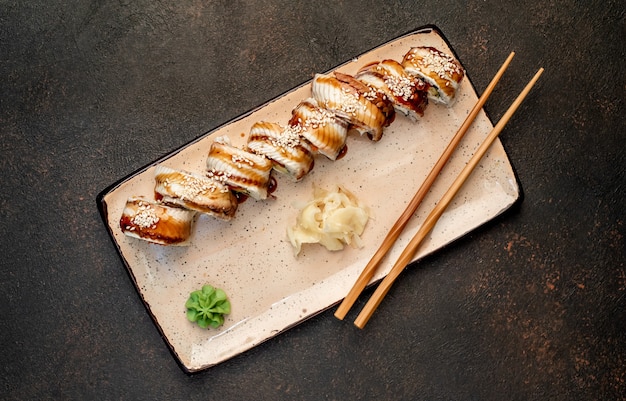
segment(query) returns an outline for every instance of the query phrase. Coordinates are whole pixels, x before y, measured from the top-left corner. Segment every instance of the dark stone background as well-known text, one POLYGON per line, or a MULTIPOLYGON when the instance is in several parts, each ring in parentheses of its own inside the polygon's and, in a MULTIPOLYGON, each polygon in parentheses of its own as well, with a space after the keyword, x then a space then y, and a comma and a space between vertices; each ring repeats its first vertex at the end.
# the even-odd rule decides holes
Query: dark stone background
POLYGON ((625 166, 625 6, 616 0, 518 2, 510 0, 428 1, 334 1, 298 3, 284 0, 240 1, 0 0, 0 159, 2 190, 0 197, 1 244, 0 279, 1 399, 98 399, 341 400, 364 399, 405 400, 618 400, 626 394, 625 166), (254 349, 200 374, 189 376, 179 368, 145 310, 97 213, 95 197, 107 185, 213 128, 340 63, 424 24, 436 24, 447 36, 480 94, 510 50, 518 54, 485 108, 495 122, 540 65, 547 71, 501 136, 524 191, 524 200, 508 213, 406 271, 363 332, 351 326, 355 311, 342 323, 329 310, 254 349))

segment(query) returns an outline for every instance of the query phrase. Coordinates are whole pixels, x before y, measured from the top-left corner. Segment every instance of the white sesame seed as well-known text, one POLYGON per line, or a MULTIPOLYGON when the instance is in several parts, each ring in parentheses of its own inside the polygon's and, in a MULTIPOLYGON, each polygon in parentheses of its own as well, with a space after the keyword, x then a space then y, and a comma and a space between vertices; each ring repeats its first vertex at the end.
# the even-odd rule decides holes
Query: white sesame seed
POLYGON ((247 164, 251 166, 254 166, 254 162, 251 160, 242 155, 233 154, 231 157, 232 162, 236 164, 240 170, 243 166, 243 163, 247 164))
POLYGON ((426 53, 422 54, 421 59, 417 62, 428 68, 445 80, 449 74, 460 74, 461 72, 459 67, 452 56, 431 48, 426 53))
POLYGON ((131 218, 131 222, 135 225, 141 228, 156 228, 156 225, 160 220, 156 212, 150 205, 146 205, 142 202, 139 202, 138 210, 136 214, 131 218))

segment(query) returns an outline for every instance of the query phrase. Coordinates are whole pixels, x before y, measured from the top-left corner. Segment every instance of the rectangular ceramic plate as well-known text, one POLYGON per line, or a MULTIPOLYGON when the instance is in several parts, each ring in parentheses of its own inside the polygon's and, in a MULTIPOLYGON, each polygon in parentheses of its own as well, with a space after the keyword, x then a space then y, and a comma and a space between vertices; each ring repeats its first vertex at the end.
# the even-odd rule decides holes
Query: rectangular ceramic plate
MULTIPOLYGON (((263 201, 249 199, 241 204, 234 219, 228 223, 203 215, 196 221, 191 247, 164 247, 124 236, 119 227, 119 220, 127 198, 134 195, 152 196, 154 187, 153 170, 157 164, 203 173, 210 143, 218 136, 228 136, 235 145, 244 145, 253 122, 264 120, 286 124, 294 107, 311 94, 309 82, 226 124, 107 188, 98 197, 100 212, 136 287, 162 335, 184 369, 189 372, 205 369, 251 348, 315 314, 336 304, 343 298, 441 154, 477 100, 477 96, 467 76, 462 83, 456 103, 450 108, 430 103, 423 118, 416 123, 399 114, 377 144, 355 134, 349 135, 346 156, 334 162, 319 155, 313 170, 300 182, 296 183, 276 173, 275 199, 263 201), (364 248, 349 248, 333 253, 317 245, 307 245, 297 258, 286 236, 287 227, 294 224, 298 210, 294 204, 311 199, 313 185, 329 189, 338 184, 345 186, 370 208, 372 216, 363 235, 364 248), (208 330, 200 328, 186 319, 184 304, 190 293, 207 283, 225 290, 232 304, 232 311, 221 328, 208 330)), ((496 141, 424 243, 415 260, 440 248, 493 218, 511 206, 519 197, 519 188, 510 164, 500 142, 496 141)), ((481 112, 413 219, 372 281, 383 278, 433 206, 449 186, 493 126, 487 116, 481 112)), ((428 45, 453 53, 442 34, 433 26, 410 33, 359 56, 340 66, 338 70, 351 74, 366 63, 387 58, 398 60, 413 46, 428 45)))

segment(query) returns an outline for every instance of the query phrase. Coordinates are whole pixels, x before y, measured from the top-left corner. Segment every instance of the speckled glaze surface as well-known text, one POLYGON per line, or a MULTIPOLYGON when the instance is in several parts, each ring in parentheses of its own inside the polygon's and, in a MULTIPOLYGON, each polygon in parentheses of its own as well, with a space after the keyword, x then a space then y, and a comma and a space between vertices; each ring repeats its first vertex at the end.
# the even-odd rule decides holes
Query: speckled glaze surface
MULTIPOLYGON (((119 219, 127 197, 138 195, 151 196, 154 188, 154 164, 140 171, 103 193, 100 198, 106 224, 143 300, 164 337, 185 370, 194 371, 205 369, 247 350, 340 301, 345 295, 467 115, 478 98, 467 76, 462 83, 456 103, 450 108, 434 104, 428 106, 423 118, 415 122, 399 114, 378 143, 351 133, 347 141, 348 151, 342 159, 333 162, 319 155, 312 171, 300 182, 292 182, 288 177, 276 174, 277 186, 274 199, 263 201, 248 200, 241 204, 233 221, 226 222, 207 216, 200 216, 195 224, 191 245, 187 247, 164 247, 124 236, 119 227, 119 219), (286 236, 286 228, 295 222, 297 211, 295 203, 311 199, 313 186, 331 187, 337 184, 345 186, 370 208, 372 216, 363 235, 364 247, 360 249, 348 248, 338 252, 330 252, 317 245, 306 246, 297 258, 286 236), (232 312, 219 330, 204 330, 186 320, 184 304, 189 293, 207 283, 224 289, 231 300, 232 312)), ((512 205, 519 197, 519 189, 507 156, 500 143, 496 141, 423 245, 416 259, 433 252, 495 217, 512 205)), ((227 135, 235 145, 244 145, 250 128, 257 121, 268 121, 286 124, 293 108, 310 94, 310 84, 305 84, 237 120, 209 133, 157 163, 196 172, 204 172, 208 149, 216 137, 227 135)), ((482 111, 392 251, 383 263, 373 281, 383 278, 403 248, 493 126, 482 111)), ((428 45, 447 51, 451 51, 442 35, 435 29, 423 29, 385 44, 339 67, 342 72, 353 73, 364 64, 387 58, 398 60, 413 46, 428 45)))

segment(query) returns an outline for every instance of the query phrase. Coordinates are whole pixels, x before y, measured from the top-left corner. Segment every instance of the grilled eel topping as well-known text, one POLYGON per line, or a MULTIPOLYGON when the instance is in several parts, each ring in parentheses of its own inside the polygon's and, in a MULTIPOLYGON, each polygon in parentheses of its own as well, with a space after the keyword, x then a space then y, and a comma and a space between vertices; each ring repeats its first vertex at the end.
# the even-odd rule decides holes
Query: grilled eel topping
POLYGON ((410 75, 404 69, 401 64, 394 60, 387 59, 380 62, 371 63, 361 68, 355 76, 355 78, 377 91, 381 92, 390 99, 397 111, 409 117, 415 121, 422 116, 428 103, 428 97, 427 93, 429 85, 420 78, 410 75))
POLYGON ((348 128, 348 123, 344 120, 339 118, 332 112, 319 106, 317 101, 313 98, 308 98, 298 104, 292 111, 292 116, 289 122, 289 126, 295 130, 311 144, 313 150, 325 156, 331 160, 336 160, 346 144, 348 128))
POLYGON ((423 46, 412 48, 406 53, 402 61, 402 65, 407 73, 420 77, 432 86, 428 93, 431 100, 450 106, 454 103, 456 92, 459 85, 465 74, 464 70, 460 64, 455 58, 432 47, 423 46))
POLYGON ((196 174, 159 165, 155 169, 155 192, 163 203, 179 206, 192 210, 212 215, 224 220, 230 220, 235 214, 238 204, 237 199, 227 186, 216 180, 196 174))
POLYGON ((287 174, 297 181, 307 174, 314 167, 314 157, 310 146, 305 139, 300 137, 299 132, 299 126, 290 126, 284 127, 278 124, 269 122, 257 122, 251 127, 247 145, 249 150, 255 153, 266 157, 273 162, 273 168, 278 171, 287 174))
POLYGON ((221 137, 212 143, 207 159, 207 176, 218 181, 222 182, 235 192, 239 192, 259 200, 267 199, 270 180, 270 175, 273 165, 272 161, 264 157, 233 146, 230 143, 227 137, 221 137))
POLYGON ((312 92, 313 96, 321 106, 333 112, 339 117, 345 120, 361 134, 367 134, 371 140, 376 141, 382 139, 383 128, 389 125, 395 116, 393 106, 389 100, 383 98, 382 94, 372 90, 368 87, 347 74, 335 73, 335 77, 317 74, 312 83, 312 92))
POLYGON ((127 201, 120 220, 120 227, 123 233, 128 236, 145 240, 154 243, 162 245, 188 245, 188 241, 190 237, 193 224, 196 212, 177 207, 172 207, 159 202, 146 199, 142 197, 131 197, 127 201))

